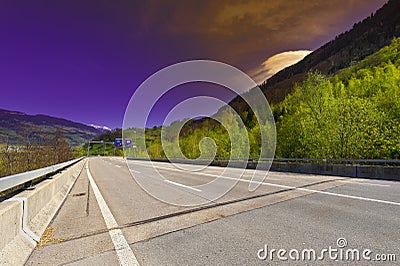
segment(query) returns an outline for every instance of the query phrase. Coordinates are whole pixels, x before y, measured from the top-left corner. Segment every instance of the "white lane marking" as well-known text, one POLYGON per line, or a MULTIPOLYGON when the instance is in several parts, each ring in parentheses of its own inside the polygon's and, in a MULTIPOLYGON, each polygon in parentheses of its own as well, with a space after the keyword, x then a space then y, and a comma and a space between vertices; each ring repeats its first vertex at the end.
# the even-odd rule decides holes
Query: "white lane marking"
POLYGON ((364 185, 371 186, 386 187, 390 187, 390 185, 378 184, 374 183, 362 182, 352 182, 349 184, 353 184, 364 185))
MULTIPOLYGON (((395 202, 363 197, 350 195, 317 190, 302 188, 295 187, 291 186, 277 184, 265 182, 260 183, 264 185, 272 186, 287 189, 297 190, 302 191, 321 194, 334 196, 361 200, 380 203, 388 204, 393 205, 400 206, 400 202, 395 202)), ((236 180, 238 180, 237 179, 229 177, 210 174, 200 173, 196 173, 194 174, 202 175, 218 177, 225 179, 236 180)), ((180 170, 164 167, 156 166, 157 168, 170 170, 174 171, 185 172, 180 170)), ((239 179, 238 181, 249 183, 253 182, 257 182, 243 179, 239 179)), ((351 182, 348 183, 351 184, 351 182)))
POLYGON ((178 183, 168 180, 164 180, 165 182, 176 185, 177 186, 178 186, 194 190, 199 192, 203 191, 202 190, 189 186, 178 183))
POLYGON ((121 168, 121 166, 119 165, 115 165, 116 167, 121 168))
POLYGON ((351 180, 348 178, 347 178, 343 180, 337 180, 337 182, 343 182, 347 184, 365 185, 373 186, 384 187, 391 187, 391 185, 379 184, 375 183, 363 182, 359 182, 351 180))
POLYGON ((134 170, 130 169, 131 172, 132 170, 132 172, 141 174, 141 172, 134 170))
POLYGON ((140 266, 133 252, 122 233, 121 229, 112 229, 118 227, 118 225, 108 206, 105 201, 92 176, 89 169, 89 160, 86 167, 87 171, 87 175, 92 188, 101 211, 103 218, 105 222, 116 251, 121 266, 140 266))
MULTIPOLYGON (((183 170, 178 169, 174 167, 165 167, 157 165, 154 167, 166 170, 170 170, 174 171, 183 172, 183 170)), ((204 173, 196 171, 197 172, 191 172, 194 174, 200 174, 206 176, 215 177, 219 177, 219 175, 218 174, 204 173)), ((245 175, 251 174, 257 171, 252 169, 246 169, 245 171, 247 172, 243 173, 242 177, 245 177, 245 175)), ((283 179, 280 178, 266 177, 266 179, 270 180, 274 180, 278 181, 283 179)), ((141 164, 137 164, 138 165, 148 167, 153 167, 141 164)), ((240 168, 231 168, 231 170, 234 169, 240 170, 240 168)), ((266 171, 264 170, 256 170, 258 171, 266 171)), ((213 170, 213 168, 210 168, 210 170, 213 170)), ((136 171, 132 170, 130 170, 134 172, 136 171)), ((132 162, 133 165, 135 163, 132 162)), ((128 163, 132 163, 130 162, 128 162, 128 163)), ((216 167, 219 168, 221 167, 216 167)))
MULTIPOLYGON (((156 168, 167 170, 176 171, 178 172, 185 173, 187 172, 184 171, 179 169, 167 167, 157 166, 154 167, 156 168)), ((192 174, 198 175, 196 174, 207 176, 218 177, 219 175, 204 173, 196 172, 192 172, 192 174)), ((144 166, 147 167, 152 167, 154 166, 144 166)), ((132 170, 130 170, 134 172, 136 171, 132 170)))
MULTIPOLYGON (((321 194, 334 196, 346 198, 355 199, 373 202, 388 204, 393 205, 400 206, 400 202, 395 202, 389 201, 370 198, 363 197, 350 195, 331 192, 315 190, 311 189, 294 187, 293 186, 289 186, 276 184, 263 182, 262 185, 266 185, 278 187, 287 189, 291 189, 296 190, 308 192, 321 194)), ((239 181, 247 182, 249 183, 253 181, 240 179, 239 181)), ((222 177, 221 178, 229 179, 233 179, 235 178, 226 177, 222 177)))

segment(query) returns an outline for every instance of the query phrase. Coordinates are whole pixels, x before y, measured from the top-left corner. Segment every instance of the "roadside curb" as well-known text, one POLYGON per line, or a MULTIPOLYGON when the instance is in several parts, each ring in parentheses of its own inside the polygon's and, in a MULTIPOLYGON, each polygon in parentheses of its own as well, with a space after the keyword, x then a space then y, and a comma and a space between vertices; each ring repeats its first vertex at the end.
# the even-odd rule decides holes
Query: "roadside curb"
POLYGON ((82 170, 86 162, 86 158, 59 173, 37 184, 33 190, 24 190, 13 197, 0 203, 0 229, 3 235, 0 241, 0 265, 23 265, 29 257, 43 233, 65 199, 82 170))

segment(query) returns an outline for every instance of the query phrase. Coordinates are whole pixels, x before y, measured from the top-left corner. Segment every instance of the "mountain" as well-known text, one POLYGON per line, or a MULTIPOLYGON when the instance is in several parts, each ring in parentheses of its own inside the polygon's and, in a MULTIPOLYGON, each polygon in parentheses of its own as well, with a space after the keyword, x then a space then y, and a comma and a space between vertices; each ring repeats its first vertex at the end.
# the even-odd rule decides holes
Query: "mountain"
POLYGON ((21 112, 5 110, 0 109, 0 143, 5 143, 7 142, 14 145, 22 145, 26 143, 28 138, 29 142, 38 143, 42 143, 53 138, 54 134, 57 129, 61 130, 70 145, 75 146, 79 145, 90 139, 95 137, 104 132, 104 130, 95 128, 94 127, 71 121, 65 119, 53 117, 45 115, 31 115, 21 112))
MULTIPOLYGON (((334 39, 308 55, 301 61, 280 71, 259 86, 266 96, 270 103, 277 103, 282 101, 292 90, 295 83, 299 83, 306 79, 308 72, 316 70, 326 75, 331 75, 356 63, 385 46, 389 45, 394 37, 400 36, 400 1, 396 0, 391 0, 374 13, 360 22, 354 24, 351 30, 345 32, 339 35, 334 39)), ((239 112, 247 110, 247 106, 239 95, 228 104, 239 112)))
POLYGON ((89 124, 89 126, 90 126, 105 132, 108 131, 112 131, 112 129, 106 126, 95 125, 93 124, 89 124))

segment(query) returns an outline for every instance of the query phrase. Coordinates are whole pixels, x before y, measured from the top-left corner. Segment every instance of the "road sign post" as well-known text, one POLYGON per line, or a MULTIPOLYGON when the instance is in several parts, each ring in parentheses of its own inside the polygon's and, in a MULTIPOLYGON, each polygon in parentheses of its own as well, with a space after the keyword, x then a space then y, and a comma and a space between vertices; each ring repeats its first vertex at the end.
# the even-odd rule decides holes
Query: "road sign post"
POLYGON ((131 152, 132 143, 132 139, 126 139, 124 140, 125 148, 129 148, 128 153, 129 156, 131 152))

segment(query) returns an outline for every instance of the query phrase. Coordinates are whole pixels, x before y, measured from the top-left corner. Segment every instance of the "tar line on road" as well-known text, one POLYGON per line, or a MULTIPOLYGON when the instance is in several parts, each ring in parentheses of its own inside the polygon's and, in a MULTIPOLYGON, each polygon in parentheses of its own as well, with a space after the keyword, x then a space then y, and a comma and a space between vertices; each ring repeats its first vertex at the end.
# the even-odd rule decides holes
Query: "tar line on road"
POLYGON ((88 178, 98 204, 107 227, 109 233, 116 251, 121 266, 140 266, 132 250, 123 235, 122 230, 118 228, 118 225, 107 204, 104 199, 93 178, 90 172, 89 167, 89 162, 87 162, 86 169, 88 178))

